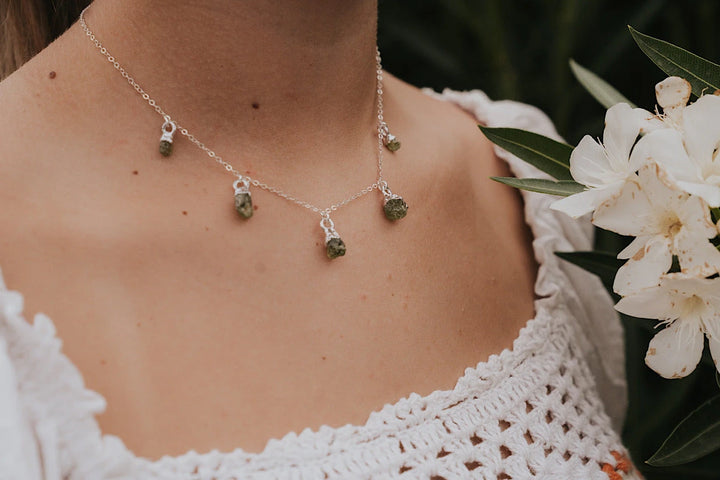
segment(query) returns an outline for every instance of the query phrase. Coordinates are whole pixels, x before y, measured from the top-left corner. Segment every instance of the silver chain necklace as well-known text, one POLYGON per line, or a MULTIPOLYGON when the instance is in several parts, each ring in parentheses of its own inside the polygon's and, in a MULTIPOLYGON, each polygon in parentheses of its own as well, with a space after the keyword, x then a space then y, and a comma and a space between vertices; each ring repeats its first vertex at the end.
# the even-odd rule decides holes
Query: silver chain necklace
POLYGON ((400 143, 396 137, 390 133, 388 126, 383 117, 383 76, 380 53, 376 46, 376 87, 377 109, 377 133, 378 145, 377 158, 378 176, 375 182, 341 201, 324 208, 319 207, 242 173, 209 148, 170 116, 135 80, 108 51, 89 28, 83 16, 89 7, 85 7, 80 15, 79 22, 86 35, 100 52, 145 101, 163 118, 162 131, 159 147, 160 154, 166 157, 172 155, 174 135, 178 132, 189 140, 237 178, 233 183, 235 208, 240 217, 247 220, 253 215, 254 210, 250 188, 252 186, 265 190, 293 203, 319 214, 321 216, 320 225, 325 234, 325 249, 328 258, 333 259, 345 254, 346 246, 336 230, 330 214, 339 208, 377 189, 383 196, 383 210, 386 218, 393 221, 402 218, 407 214, 408 207, 403 198, 392 192, 383 177, 383 147, 395 153, 400 147, 400 143))

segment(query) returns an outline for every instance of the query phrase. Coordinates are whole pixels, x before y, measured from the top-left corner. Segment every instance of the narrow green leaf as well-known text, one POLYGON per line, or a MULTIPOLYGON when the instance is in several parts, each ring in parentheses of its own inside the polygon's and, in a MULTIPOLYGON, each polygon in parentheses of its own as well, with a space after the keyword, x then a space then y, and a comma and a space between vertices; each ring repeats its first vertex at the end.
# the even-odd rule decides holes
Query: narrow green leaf
POLYGON ((524 130, 509 128, 490 128, 479 125, 480 129, 490 141, 544 172, 559 180, 572 180, 569 168, 569 160, 573 147, 564 143, 556 141, 547 137, 524 130))
POLYGON ((609 292, 613 291, 612 286, 617 271, 624 262, 623 260, 617 259, 615 255, 607 252, 589 251, 577 251, 575 252, 554 252, 557 256, 585 270, 598 276, 601 280, 606 288, 609 292))
POLYGON ((513 177, 491 177, 492 180, 517 188, 534 192, 542 193, 561 196, 568 196, 582 191, 586 188, 578 183, 571 180, 564 180, 556 181, 544 179, 530 179, 526 178, 520 179, 513 177))
POLYGON ((686 79, 692 86, 693 93, 698 97, 704 93, 711 94, 720 88, 720 65, 714 63, 670 43, 641 33, 629 26, 629 30, 635 41, 644 53, 662 70, 670 76, 678 76, 686 79))
POLYGON ((716 223, 720 221, 720 208, 714 207, 712 208, 711 209, 711 216, 713 223, 716 223))
POLYGON ((580 65, 570 58, 569 63, 572 73, 583 87, 602 105, 607 109, 618 103, 626 103, 635 109, 635 105, 608 83, 591 71, 580 65))
POLYGON ((702 457, 720 448, 720 395, 717 395, 704 403, 680 422, 657 451, 646 463, 655 466, 672 466, 687 463, 702 457))

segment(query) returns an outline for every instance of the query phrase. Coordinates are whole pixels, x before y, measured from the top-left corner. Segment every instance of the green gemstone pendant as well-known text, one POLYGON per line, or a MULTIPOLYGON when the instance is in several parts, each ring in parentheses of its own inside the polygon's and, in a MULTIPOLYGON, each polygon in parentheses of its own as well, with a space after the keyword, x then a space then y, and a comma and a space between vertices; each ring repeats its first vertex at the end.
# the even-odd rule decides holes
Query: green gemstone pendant
POLYGON ((389 188, 386 182, 382 182, 380 189, 384 196, 383 210, 386 218, 392 221, 398 220, 405 217, 408 210, 408 206, 401 196, 393 193, 389 188))
POLYGON ((381 122, 378 127, 378 132, 381 137, 383 143, 386 148, 393 153, 400 149, 401 144, 397 137, 390 133, 389 128, 386 122, 382 121, 381 122))
POLYGON ((160 140, 159 150, 162 155, 166 157, 170 156, 172 152, 172 142, 165 140, 160 140))
POLYGON ((248 178, 241 177, 233 183, 233 185, 235 192, 235 208, 239 215, 245 219, 249 219, 253 215, 254 211, 251 195, 249 191, 249 187, 250 183, 248 178))
POLYGON ((341 256, 344 256, 346 252, 346 246, 343 241, 339 236, 334 227, 334 222, 330 219, 329 214, 325 212, 326 213, 322 213, 322 218, 320 224, 325 233, 325 241, 326 255, 331 260, 341 256))
POLYGON ((251 196, 249 193, 239 193, 235 195, 235 209, 243 218, 247 219, 253 216, 253 208, 251 196))
POLYGON ((160 141, 159 147, 159 151, 163 156, 168 157, 172 154, 173 146, 173 137, 175 133, 177 128, 174 122, 169 119, 169 117, 165 117, 165 121, 162 127, 162 135, 160 141))
POLYGON ((406 216, 408 208, 408 206, 403 199, 399 196, 395 196, 385 200, 383 209, 386 217, 390 220, 397 220, 402 218, 406 216))
POLYGON ((341 238, 337 237, 332 237, 326 244, 326 253, 329 259, 334 259, 340 256, 345 255, 346 247, 344 243, 341 238))
POLYGON ((389 133, 388 133, 385 140, 385 145, 388 150, 394 153, 395 152, 400 149, 401 145, 400 141, 393 135, 389 133))

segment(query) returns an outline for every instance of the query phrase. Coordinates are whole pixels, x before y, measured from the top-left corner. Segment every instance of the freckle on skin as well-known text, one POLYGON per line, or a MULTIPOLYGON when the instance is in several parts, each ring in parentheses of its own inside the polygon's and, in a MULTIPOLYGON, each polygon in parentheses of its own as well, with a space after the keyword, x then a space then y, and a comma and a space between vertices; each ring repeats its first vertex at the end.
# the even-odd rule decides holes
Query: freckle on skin
POLYGON ((139 173, 139 171, 138 170, 134 170, 132 173, 135 175, 138 175, 139 173))
POLYGON ((56 73, 55 71, 50 71, 48 77, 51 79, 55 79, 57 74, 56 73))
POLYGON ((101 359, 100 362, 101 365, 106 365, 107 363, 108 362, 104 359, 101 359))
POLYGON ((367 295, 365 294, 360 294, 362 295, 360 297, 362 301, 367 300, 367 295))
POLYGON ((138 327, 142 326, 141 325, 141 322, 137 322, 136 325, 138 327))
POLYGON ((253 209, 256 210, 258 210, 259 206, 255 204, 254 206, 253 204, 253 209))
POLYGON ((259 110, 260 106, 258 102, 253 102, 252 104, 252 108, 257 110, 258 108, 259 110))
POLYGON ((188 212, 186 211, 182 211, 183 216, 184 215, 188 215, 188 212))
POLYGON ((325 360, 328 358, 325 356, 320 357, 323 359, 321 360, 325 360))
POLYGON ((207 231, 209 231, 209 227, 206 226, 205 229, 207 231))

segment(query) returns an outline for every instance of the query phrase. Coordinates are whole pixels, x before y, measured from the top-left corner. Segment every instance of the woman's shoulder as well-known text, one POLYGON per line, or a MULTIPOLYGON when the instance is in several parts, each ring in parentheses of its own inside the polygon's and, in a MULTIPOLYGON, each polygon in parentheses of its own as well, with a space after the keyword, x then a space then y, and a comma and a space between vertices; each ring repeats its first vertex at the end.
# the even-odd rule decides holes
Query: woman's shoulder
MULTIPOLYGON (((575 220, 548 208, 557 197, 522 191, 524 221, 532 232, 534 257, 540 264, 535 288, 538 295, 549 296, 560 287, 564 293, 555 299, 559 307, 566 309, 579 333, 577 342, 594 375, 598 388, 616 427, 620 428, 625 408, 624 352, 622 329, 611 299, 597 278, 556 256, 554 252, 592 250, 593 228, 588 218, 575 220)), ((460 159, 467 175, 471 177, 478 200, 475 205, 482 213, 483 221, 496 221, 512 215, 512 209, 503 209, 503 205, 512 202, 511 198, 500 196, 514 190, 489 180, 502 168, 496 161, 508 168, 502 176, 514 176, 520 178, 542 178, 546 175, 502 148, 492 145, 478 129, 478 124, 493 127, 515 128, 532 131, 559 141, 563 141, 550 118, 535 106, 511 100, 493 100, 482 90, 461 91, 446 89, 439 92, 427 88, 413 92, 428 117, 425 121, 437 126, 448 140, 447 150, 454 153, 449 157, 460 159)))
POLYGON ((27 207, 41 203, 47 188, 51 185, 47 177, 42 175, 43 169, 37 168, 43 147, 52 145, 51 139, 57 135, 59 117, 49 112, 53 107, 49 92, 38 84, 34 65, 28 64, 0 82, 0 248, 9 241, 9 237, 21 230, 29 230, 24 223, 31 218, 23 214, 27 207))

